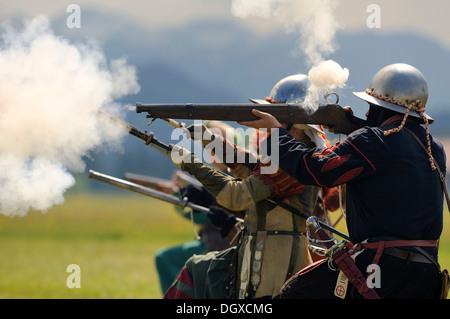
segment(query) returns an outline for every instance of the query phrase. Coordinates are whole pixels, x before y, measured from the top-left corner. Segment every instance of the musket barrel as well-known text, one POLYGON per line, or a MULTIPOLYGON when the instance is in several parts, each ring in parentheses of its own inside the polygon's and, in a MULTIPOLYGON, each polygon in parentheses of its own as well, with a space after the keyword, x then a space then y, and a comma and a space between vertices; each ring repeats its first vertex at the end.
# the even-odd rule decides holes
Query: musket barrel
POLYGON ((349 134, 365 125, 365 121, 354 116, 343 109, 340 105, 334 104, 320 104, 314 109, 311 107, 300 104, 255 104, 251 103, 205 104, 148 104, 136 103, 136 113, 148 112, 147 117, 154 118, 169 118, 199 120, 244 121, 250 121, 258 119, 252 112, 253 108, 274 115, 280 123, 293 124, 314 124, 327 126, 333 129, 335 133, 349 134))
POLYGON ((304 122, 310 122, 311 120, 306 111, 295 104, 264 104, 242 103, 208 104, 196 104, 192 103, 184 104, 148 104, 136 103, 136 113, 148 112, 150 118, 161 118, 192 119, 234 121, 249 121, 259 119, 252 114, 252 109, 257 109, 271 114, 277 117, 277 119, 286 123, 291 123, 296 117, 301 119, 304 122))

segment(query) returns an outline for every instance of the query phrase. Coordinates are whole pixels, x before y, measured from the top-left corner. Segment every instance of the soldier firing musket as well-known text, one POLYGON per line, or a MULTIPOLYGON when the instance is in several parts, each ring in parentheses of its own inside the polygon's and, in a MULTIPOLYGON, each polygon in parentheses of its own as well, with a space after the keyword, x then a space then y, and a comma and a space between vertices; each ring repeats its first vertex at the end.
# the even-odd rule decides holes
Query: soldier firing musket
MULTIPOLYGON (((125 121, 119 119, 105 112, 103 112, 105 116, 107 116, 118 124, 132 135, 146 142, 146 145, 151 145, 158 149, 164 154, 169 157, 170 156, 174 145, 168 145, 160 141, 155 137, 153 132, 149 133, 140 129, 125 121)), ((269 200, 272 205, 282 205, 286 209, 290 210, 290 212, 297 215, 304 219, 307 217, 299 210, 295 208, 284 203, 278 202, 279 203, 269 200)), ((322 227, 323 227, 333 232, 342 237, 346 237, 346 235, 340 232, 335 229, 331 228, 327 225, 322 223, 322 227)), ((198 186, 199 181, 191 177, 190 181, 194 186, 198 186)), ((184 173, 180 173, 187 176, 182 177, 187 181, 186 177, 190 176, 184 173)), ((141 176, 140 181, 142 182, 137 184, 141 184, 144 182, 141 176)), ((223 173, 218 172, 218 173, 223 175, 223 173)), ((96 175, 94 174, 91 178, 92 178, 96 175)))
MULTIPOLYGON (((264 169, 272 164, 264 162, 264 157, 243 156, 244 161, 239 161, 240 155, 250 153, 231 142, 227 133, 227 138, 215 134, 202 124, 193 124, 185 128, 192 139, 201 142, 205 149, 212 143, 216 152, 222 149, 228 160, 223 163, 230 169, 231 176, 220 174, 206 165, 187 150, 176 145, 182 155, 181 161, 173 162, 183 170, 196 177, 215 198, 220 205, 231 210, 245 210, 246 214, 244 228, 241 232, 237 246, 215 254, 211 253, 204 256, 194 256, 189 259, 176 281, 165 294, 165 298, 182 298, 188 296, 192 298, 276 298, 287 277, 297 269, 301 269, 312 262, 305 236, 305 219, 312 214, 316 205, 320 188, 306 186, 296 182, 277 167, 273 173, 264 173, 264 169), (251 166, 251 162, 246 159, 256 159, 251 166), (243 168, 237 175, 235 170, 243 168), (288 200, 290 205, 283 206, 288 200)), ((274 103, 266 105, 272 107, 283 106, 283 101, 297 106, 305 97, 309 82, 305 75, 299 74, 281 80, 274 87, 270 95, 274 103)), ((214 109, 217 105, 203 107, 201 112, 212 113, 223 112, 236 115, 232 118, 198 113, 189 108, 185 114, 175 113, 164 105, 165 113, 156 114, 150 112, 150 117, 163 118, 196 118, 230 120, 236 121, 244 118, 237 111, 239 106, 214 109)), ((310 124, 295 124, 283 123, 298 139, 306 143, 309 147, 324 147, 325 143, 323 130, 316 125, 310 124)), ((248 113, 257 106, 266 104, 250 104, 245 106, 248 113)), ((263 142, 259 139, 250 139, 256 142, 256 149, 260 148, 263 142)))
POLYGON ((330 257, 343 273, 358 280, 348 284, 349 293, 345 294, 342 288, 339 273, 330 268, 326 263, 317 264, 292 276, 282 288, 281 298, 368 298, 367 292, 358 273, 347 271, 351 268, 339 266, 343 256, 349 263, 343 266, 351 265, 367 275, 367 285, 374 289, 377 295, 384 299, 399 298, 404 299, 447 298, 449 281, 447 271, 441 269, 438 261, 439 241, 443 227, 443 207, 447 192, 444 179, 446 171, 446 156, 444 148, 429 132, 429 125, 434 121, 424 110, 428 100, 428 86, 424 75, 413 66, 398 62, 380 69, 373 77, 367 89, 361 92, 353 92, 357 97, 368 103, 367 125, 349 135, 344 141, 323 150, 311 150, 294 139, 271 114, 253 111, 261 119, 241 124, 254 128, 273 129, 279 134, 271 134, 268 138, 277 140, 268 145, 276 144, 279 151, 280 167, 298 181, 310 185, 323 185, 327 186, 346 185, 347 227, 351 241, 347 251, 351 258, 333 249, 330 257))

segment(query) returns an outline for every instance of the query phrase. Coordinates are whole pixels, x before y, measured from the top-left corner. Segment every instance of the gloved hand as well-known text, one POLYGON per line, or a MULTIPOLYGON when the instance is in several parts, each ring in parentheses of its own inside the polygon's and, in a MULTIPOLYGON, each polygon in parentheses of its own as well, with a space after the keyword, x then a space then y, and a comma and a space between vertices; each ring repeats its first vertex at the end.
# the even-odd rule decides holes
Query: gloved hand
POLYGON ((179 194, 180 198, 184 198, 187 197, 189 202, 193 203, 200 206, 207 207, 208 207, 215 203, 215 198, 204 188, 199 188, 195 186, 191 185, 188 185, 182 188, 181 187, 179 194))
POLYGON ((203 124, 193 124, 186 127, 186 130, 189 138, 201 142, 203 146, 205 146, 211 142, 215 137, 214 133, 203 124))
POLYGON ((234 215, 219 207, 212 206, 211 208, 210 206, 210 211, 207 215, 213 225, 221 229, 220 233, 223 238, 227 236, 231 229, 233 228, 237 221, 235 216, 234 215))
POLYGON ((174 164, 178 167, 184 170, 184 166, 188 164, 201 163, 203 163, 195 156, 196 155, 185 148, 184 148, 177 145, 171 144, 169 146, 171 149, 171 158, 174 164))

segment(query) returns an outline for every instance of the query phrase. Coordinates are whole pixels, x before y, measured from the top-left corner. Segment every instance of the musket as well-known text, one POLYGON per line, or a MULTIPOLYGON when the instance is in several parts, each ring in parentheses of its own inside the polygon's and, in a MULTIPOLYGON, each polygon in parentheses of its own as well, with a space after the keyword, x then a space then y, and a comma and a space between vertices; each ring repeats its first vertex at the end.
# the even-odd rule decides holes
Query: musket
POLYGON ((280 123, 293 124, 314 124, 327 126, 336 133, 348 134, 364 126, 366 121, 353 115, 337 104, 319 104, 315 110, 308 106, 302 104, 276 103, 259 104, 251 103, 229 103, 222 104, 218 103, 208 104, 201 103, 197 104, 192 103, 182 104, 145 104, 138 102, 136 106, 136 113, 148 112, 147 118, 159 118, 163 119, 172 118, 176 119, 207 120, 238 121, 250 121, 258 119, 252 112, 253 108, 274 115, 280 123))
MULTIPOLYGON (((148 134, 148 133, 139 129, 135 127, 129 123, 119 119, 105 112, 103 113, 129 131, 130 134, 135 136, 143 140, 148 144, 152 144, 155 146, 168 156, 170 156, 171 148, 167 145, 161 142, 154 138, 153 133, 148 134)), ((273 204, 278 205, 284 208, 292 213, 297 215, 305 219, 307 219, 309 216, 291 206, 287 205, 280 201, 271 201, 273 204)), ((176 197, 153 190, 147 188, 141 185, 129 183, 138 186, 133 189, 129 189, 139 192, 138 190, 142 190, 142 188, 168 196, 172 197, 172 199, 167 198, 169 202, 173 201, 175 199, 178 204, 180 203, 180 199, 176 197)), ((349 237, 341 232, 326 224, 319 222, 320 225, 331 232, 340 236, 346 239, 349 239, 349 237)), ((106 182, 108 178, 103 174, 103 178, 99 177, 95 172, 91 170, 89 174, 89 178, 94 178, 102 180, 106 182), (92 171, 92 177, 90 176, 92 171)), ((125 184, 120 181, 117 186, 124 187, 125 184)), ((143 194, 148 195, 150 194, 146 194, 144 189, 143 194)), ((128 183, 130 182, 122 181, 128 183)), ((222 172, 218 171, 219 172, 223 174, 222 172)), ((114 179, 118 180, 117 178, 114 179)))
POLYGON ((170 156, 171 152, 170 146, 164 143, 159 141, 158 139, 154 137, 154 133, 152 132, 149 133, 138 128, 129 123, 118 118, 104 111, 100 111, 100 115, 101 114, 109 119, 130 134, 144 141, 146 145, 151 145, 161 152, 167 156, 170 156))
MULTIPOLYGON (((197 212, 206 213, 210 213, 210 209, 206 207, 195 204, 189 201, 185 198, 182 199, 172 195, 168 194, 134 183, 124 180, 105 174, 97 172, 93 170, 89 170, 89 178, 93 179, 115 186, 128 190, 151 197, 157 199, 170 203, 183 208, 188 207, 197 212)), ((243 220, 237 217, 237 221, 243 222, 243 220)))
MULTIPOLYGON (((146 145, 151 145, 167 156, 170 156, 172 150, 170 146, 160 141, 155 137, 153 132, 149 133, 138 128, 129 123, 118 118, 106 112, 102 111, 101 114, 105 116, 111 120, 125 130, 130 134, 144 141, 146 145)), ((199 181, 183 172, 179 171, 175 173, 177 180, 185 184, 190 184, 198 188, 202 188, 203 186, 199 181)), ((184 123, 179 123, 170 119, 163 119, 173 126, 180 127, 184 127, 184 123)), ((139 179, 144 182, 150 182, 150 177, 139 176, 138 177, 136 173, 133 177, 136 179, 139 179)), ((131 173, 125 173, 130 175, 128 176, 132 177, 131 173)), ((155 178, 153 178, 153 182, 156 182, 155 178)), ((165 180, 165 182, 171 182, 166 180, 165 180)))
POLYGON ((125 179, 131 182, 160 191, 171 194, 179 190, 179 188, 176 183, 170 180, 155 177, 151 176, 136 174, 128 172, 124 174, 125 179))
MULTIPOLYGON (((162 189, 173 189, 178 188, 177 183, 171 180, 159 178, 151 176, 144 175, 126 172, 124 175, 125 179, 134 183, 135 183, 162 191, 162 189)), ((191 185, 199 189, 203 187, 201 183, 196 179, 180 171, 176 171, 174 174, 176 181, 181 183, 185 185, 191 185)))

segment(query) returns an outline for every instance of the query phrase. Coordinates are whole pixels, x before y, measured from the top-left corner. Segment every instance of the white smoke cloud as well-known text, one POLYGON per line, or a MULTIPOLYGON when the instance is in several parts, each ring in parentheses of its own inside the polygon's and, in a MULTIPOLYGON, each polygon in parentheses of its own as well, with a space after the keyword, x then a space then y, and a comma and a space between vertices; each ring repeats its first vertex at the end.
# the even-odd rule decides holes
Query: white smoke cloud
POLYGON ((337 31, 341 28, 335 16, 335 10, 340 2, 336 0, 233 0, 231 10, 233 15, 239 18, 247 18, 252 16, 267 19, 273 19, 284 25, 289 32, 294 32, 299 34, 299 44, 297 49, 304 53, 307 63, 312 66, 308 74, 312 85, 305 104, 312 104, 317 103, 320 92, 333 88, 340 87, 344 87, 349 75, 349 70, 341 67, 337 62, 324 59, 329 55, 335 52, 338 46, 335 42, 335 36, 337 31))
POLYGON ((239 18, 247 18, 252 16, 267 19, 273 19, 283 24, 288 32, 295 32, 300 34, 299 47, 306 55, 308 62, 312 64, 317 64, 323 60, 323 55, 335 52, 336 44, 334 41, 335 34, 340 27, 334 15, 334 11, 338 4, 337 0, 233 0, 231 10, 232 14, 239 18))
POLYGON ((328 89, 329 90, 336 88, 340 88, 344 87, 348 79, 349 75, 349 71, 347 68, 343 68, 336 62, 332 60, 321 61, 318 65, 313 66, 308 73, 308 77, 311 83, 311 85, 308 91, 307 96, 304 101, 305 105, 312 107, 319 103, 319 95, 328 93, 328 89))
POLYGON ((318 88, 329 88, 342 87, 347 82, 349 75, 349 71, 347 68, 343 68, 336 62, 332 60, 321 61, 318 65, 312 67, 309 72, 308 76, 312 84, 313 85, 318 88))
POLYGON ((0 209, 0 214, 24 216, 31 209, 46 211, 54 205, 63 203, 65 191, 74 185, 75 181, 71 173, 82 173, 85 168, 84 158, 90 156, 95 151, 105 148, 119 150, 125 134, 99 115, 99 110, 109 108, 110 112, 118 113, 118 109, 110 108, 116 99, 140 91, 135 68, 122 59, 108 62, 98 46, 92 42, 76 45, 52 32, 49 21, 46 17, 40 16, 24 23, 23 29, 15 29, 9 25, 3 24, 0 33, 0 209))

